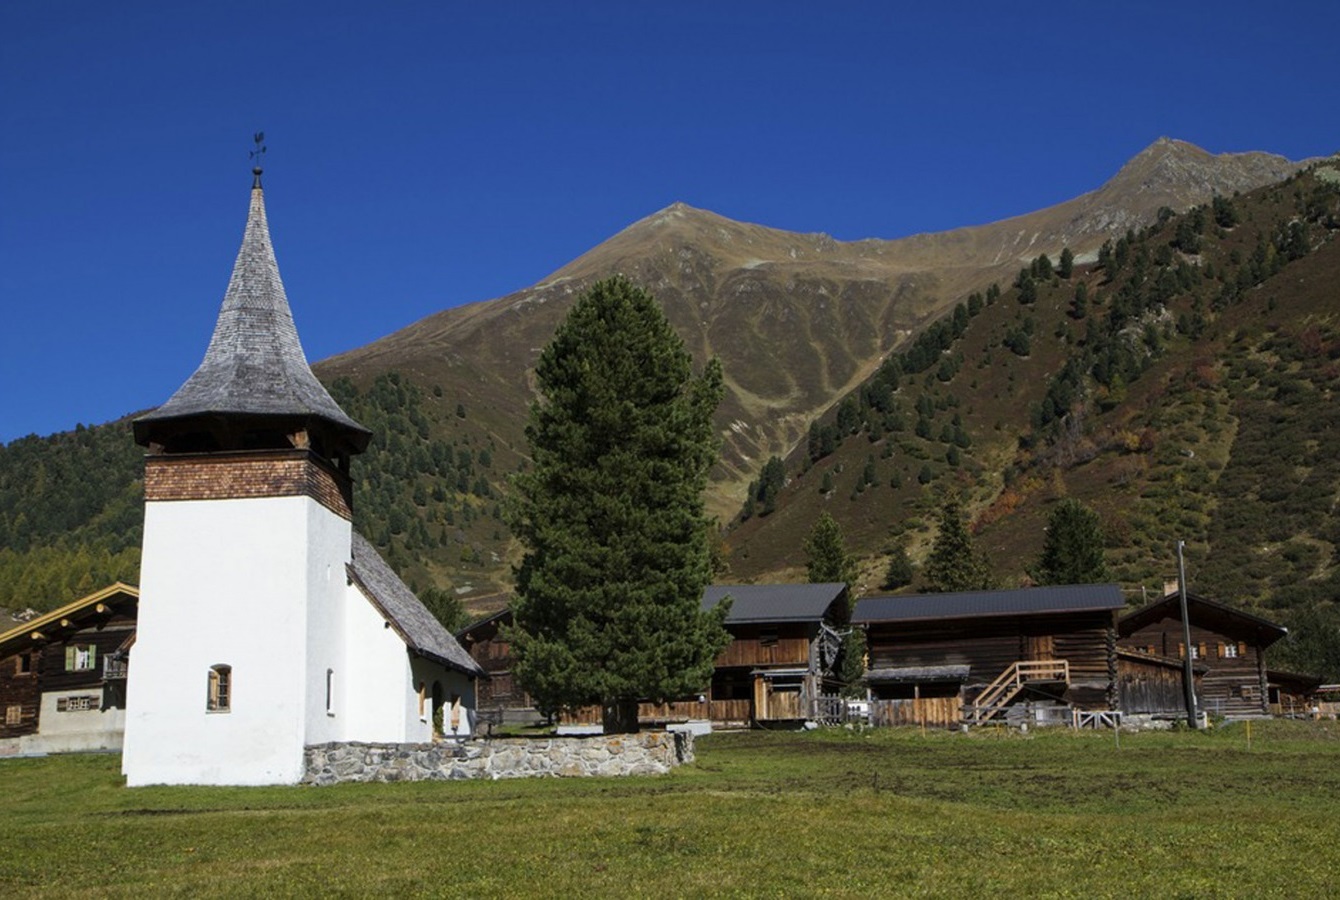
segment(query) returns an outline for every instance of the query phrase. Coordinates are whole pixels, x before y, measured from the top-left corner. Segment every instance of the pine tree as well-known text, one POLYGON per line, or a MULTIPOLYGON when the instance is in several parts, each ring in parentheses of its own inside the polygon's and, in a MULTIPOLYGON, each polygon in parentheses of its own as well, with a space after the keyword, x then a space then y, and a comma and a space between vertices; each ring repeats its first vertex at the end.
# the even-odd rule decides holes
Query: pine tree
POLYGON ((837 676, 847 696, 855 696, 864 674, 865 641, 863 632, 849 625, 854 603, 852 597, 856 576, 856 560, 847 550, 840 526, 826 511, 820 515, 805 542, 804 549, 807 556, 807 576, 810 583, 843 583, 847 585, 847 605, 842 611, 841 625, 845 627, 836 667, 837 676))
POLYGON ((1064 499, 1058 503, 1049 516, 1046 537, 1042 554, 1030 574, 1040 585, 1054 585, 1098 583, 1107 581, 1109 577, 1103 554, 1104 541, 1099 516, 1091 509, 1076 499, 1064 499))
POLYGON ((940 510, 940 528, 923 570, 930 592, 955 592, 988 589, 994 586, 987 564, 978 553, 969 534, 958 497, 952 494, 945 498, 940 510))
POLYGON ((810 583, 854 583, 856 572, 855 560, 847 551, 840 525, 825 511, 816 521, 804 543, 804 551, 807 557, 807 578, 810 583))
POLYGON ((914 572, 912 563, 904 545, 900 544, 893 549, 881 586, 884 590, 896 590, 911 584, 914 578, 914 572))
POLYGON ((600 703, 606 732, 636 732, 638 700, 660 701, 701 691, 710 680, 715 656, 730 639, 722 627, 729 605, 722 603, 711 613, 700 612, 701 595, 712 574, 711 547, 702 496, 718 445, 711 417, 723 395, 721 367, 715 360, 694 378, 689 355, 651 296, 621 276, 594 284, 577 301, 536 364, 540 400, 533 405, 526 433, 533 459, 530 469, 516 477, 510 524, 526 551, 516 573, 514 646, 516 676, 544 712, 600 703))

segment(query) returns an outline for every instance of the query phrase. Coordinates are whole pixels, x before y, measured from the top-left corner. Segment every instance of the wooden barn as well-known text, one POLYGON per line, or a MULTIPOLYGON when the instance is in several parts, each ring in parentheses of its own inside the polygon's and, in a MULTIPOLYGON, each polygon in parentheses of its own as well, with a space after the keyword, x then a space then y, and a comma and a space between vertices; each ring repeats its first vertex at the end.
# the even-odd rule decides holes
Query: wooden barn
POLYGON ((5 710, 0 732, 0 753, 42 753, 121 748, 123 740, 129 651, 135 636, 139 594, 136 588, 119 582, 0 634, 0 709, 5 710))
MULTIPOLYGON (((659 704, 641 703, 639 721, 646 726, 701 719, 723 726, 800 722, 813 717, 817 698, 836 690, 833 669, 841 642, 839 629, 846 618, 848 605, 846 584, 712 585, 705 589, 701 602, 703 610, 713 609, 729 595, 732 604, 725 625, 733 640, 716 659, 714 677, 699 696, 659 704)), ((513 623, 510 611, 505 610, 461 630, 456 637, 489 677, 479 684, 479 712, 487 721, 520 721, 536 713, 530 699, 513 681, 511 654, 504 630, 513 623)), ((563 724, 594 726, 601 722, 600 709, 592 706, 561 716, 563 724)))
POLYGON ((528 694, 518 686, 511 670, 512 659, 510 642, 505 638, 505 630, 514 624, 511 609, 504 609, 472 624, 456 633, 457 640, 485 674, 477 683, 477 706, 479 717, 491 724, 533 723, 542 719, 528 694))
POLYGON ((1070 709, 1099 710, 1117 709, 1116 619, 1125 602, 1118 586, 1104 584, 867 598, 857 603, 852 623, 866 630, 868 660, 867 675, 872 721, 877 724, 920 724, 948 726, 998 721, 1028 702, 1040 718, 1050 712, 1057 720, 1070 721, 1070 709))
MULTIPOLYGON (((1260 617, 1193 594, 1188 594, 1187 601, 1191 635, 1190 655, 1204 674, 1197 680, 1197 702, 1200 709, 1211 714, 1231 717, 1268 715, 1270 711, 1270 694, 1264 650, 1288 633, 1284 627, 1260 617)), ((1184 660, 1186 652, 1178 594, 1174 592, 1161 599, 1123 617, 1118 622, 1120 648, 1170 660, 1184 660)), ((1184 711, 1185 705, 1179 693, 1171 711, 1184 711)), ((1143 711, 1156 712, 1167 711, 1151 708, 1143 711)))
POLYGON ((834 669, 841 639, 838 629, 847 617, 847 585, 839 583, 818 584, 713 585, 704 590, 702 609, 711 610, 729 596, 731 605, 725 624, 733 639, 718 657, 708 696, 711 705, 708 715, 713 722, 728 724, 760 724, 801 721, 815 717, 815 705, 821 696, 837 692, 834 669))

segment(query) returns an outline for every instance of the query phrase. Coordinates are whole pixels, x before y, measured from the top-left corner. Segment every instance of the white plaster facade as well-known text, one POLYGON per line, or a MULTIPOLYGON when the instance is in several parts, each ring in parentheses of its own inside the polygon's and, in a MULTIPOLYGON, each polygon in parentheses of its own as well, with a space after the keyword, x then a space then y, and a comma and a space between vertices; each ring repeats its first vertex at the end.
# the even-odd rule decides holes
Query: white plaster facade
POLYGON ((309 744, 348 740, 395 742, 431 741, 431 709, 422 719, 418 712, 418 684, 436 681, 472 699, 472 684, 465 675, 411 654, 390 623, 346 576, 351 556, 351 523, 307 496, 275 498, 146 502, 138 630, 129 677, 123 767, 128 784, 296 784, 303 775, 303 749, 309 744), (207 710, 210 669, 218 664, 231 667, 231 694, 228 711, 207 710))

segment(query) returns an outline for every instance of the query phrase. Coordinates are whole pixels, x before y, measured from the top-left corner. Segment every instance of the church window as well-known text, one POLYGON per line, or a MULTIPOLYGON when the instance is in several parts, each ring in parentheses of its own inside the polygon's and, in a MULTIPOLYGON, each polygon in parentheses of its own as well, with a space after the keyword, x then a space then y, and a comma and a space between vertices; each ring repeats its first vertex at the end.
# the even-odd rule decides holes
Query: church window
POLYGON ((231 708, 231 665, 219 664, 210 668, 208 678, 207 711, 212 712, 229 712, 231 708))
POLYGON ((325 696, 326 714, 329 716, 335 716, 333 687, 334 677, 333 669, 328 668, 326 671, 325 684, 325 696))

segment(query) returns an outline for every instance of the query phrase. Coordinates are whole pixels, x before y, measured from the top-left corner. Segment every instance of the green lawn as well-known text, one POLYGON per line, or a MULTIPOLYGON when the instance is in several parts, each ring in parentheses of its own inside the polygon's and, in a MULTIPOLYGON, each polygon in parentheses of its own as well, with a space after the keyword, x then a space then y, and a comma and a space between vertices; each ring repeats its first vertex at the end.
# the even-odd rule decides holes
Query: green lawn
POLYGON ((123 788, 116 756, 95 755, 0 761, 0 895, 255 895, 658 896, 1155 896, 1340 897, 1340 725, 1255 722, 1249 749, 1244 725, 1197 733, 1123 735, 1118 749, 1111 733, 958 734, 899 731, 719 734, 698 740, 698 762, 667 777, 339 786, 328 788, 123 788))

